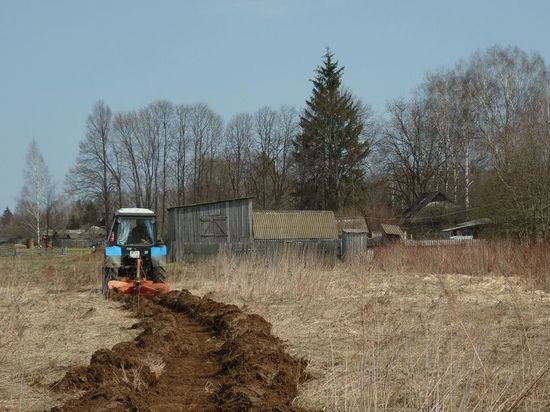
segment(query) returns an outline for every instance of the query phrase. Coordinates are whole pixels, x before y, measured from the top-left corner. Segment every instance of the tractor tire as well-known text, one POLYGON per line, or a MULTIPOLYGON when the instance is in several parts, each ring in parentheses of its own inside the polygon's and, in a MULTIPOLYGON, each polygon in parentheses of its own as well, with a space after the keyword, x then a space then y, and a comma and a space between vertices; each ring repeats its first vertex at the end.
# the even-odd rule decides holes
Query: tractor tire
POLYGON ((111 295, 111 291, 108 287, 108 282, 111 280, 116 279, 115 273, 114 269, 110 268, 104 268, 103 271, 101 290, 103 295, 105 299, 109 299, 111 295))
POLYGON ((166 279, 166 273, 164 268, 161 267, 157 267, 153 269, 152 278, 153 282, 158 283, 165 283, 166 279))

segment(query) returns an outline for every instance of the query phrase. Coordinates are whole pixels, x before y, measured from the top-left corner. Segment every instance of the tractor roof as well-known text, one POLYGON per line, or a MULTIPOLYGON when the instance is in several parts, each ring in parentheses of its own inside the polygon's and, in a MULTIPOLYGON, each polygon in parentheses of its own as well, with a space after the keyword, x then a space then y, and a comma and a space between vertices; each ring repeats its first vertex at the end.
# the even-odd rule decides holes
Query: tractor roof
POLYGON ((122 209, 118 209, 115 213, 115 216, 123 216, 127 215, 132 216, 155 216, 155 214, 152 210, 143 208, 120 208, 122 209))

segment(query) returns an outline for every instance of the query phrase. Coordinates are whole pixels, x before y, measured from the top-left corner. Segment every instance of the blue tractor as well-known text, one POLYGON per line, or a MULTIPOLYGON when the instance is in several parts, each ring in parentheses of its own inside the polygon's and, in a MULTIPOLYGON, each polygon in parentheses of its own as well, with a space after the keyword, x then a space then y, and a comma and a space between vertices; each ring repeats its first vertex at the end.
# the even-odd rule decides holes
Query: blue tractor
POLYGON ((105 250, 102 284, 102 292, 107 298, 113 290, 122 294, 136 294, 148 296, 152 296, 169 292, 170 288, 165 282, 166 278, 165 269, 166 264, 167 248, 157 236, 156 216, 154 212, 148 209, 138 208, 122 208, 115 212, 111 228, 108 234, 105 250))

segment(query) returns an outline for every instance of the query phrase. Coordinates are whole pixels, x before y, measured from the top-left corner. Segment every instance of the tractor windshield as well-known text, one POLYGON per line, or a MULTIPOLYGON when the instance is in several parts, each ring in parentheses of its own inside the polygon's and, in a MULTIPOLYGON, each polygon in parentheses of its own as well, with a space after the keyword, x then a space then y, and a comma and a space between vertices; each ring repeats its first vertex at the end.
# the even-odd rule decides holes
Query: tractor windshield
POLYGON ((132 245, 150 245, 154 243, 154 227, 155 223, 154 219, 138 218, 120 218, 118 225, 117 236, 118 244, 125 245, 127 244, 132 245))

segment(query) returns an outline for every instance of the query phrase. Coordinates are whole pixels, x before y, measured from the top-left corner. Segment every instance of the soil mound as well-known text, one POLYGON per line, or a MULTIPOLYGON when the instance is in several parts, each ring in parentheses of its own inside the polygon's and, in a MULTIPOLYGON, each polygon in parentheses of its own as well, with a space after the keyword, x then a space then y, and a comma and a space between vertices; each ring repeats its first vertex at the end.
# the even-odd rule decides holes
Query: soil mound
POLYGON ((144 330, 134 341, 119 343, 110 350, 103 349, 94 353, 89 366, 71 369, 52 389, 58 391, 73 391, 80 396, 53 410, 59 411, 76 410, 84 411, 113 410, 167 411, 174 410, 299 410, 291 405, 297 394, 297 384, 305 379, 305 361, 296 359, 286 353, 284 342, 271 334, 271 325, 260 316, 244 314, 238 307, 195 296, 186 291, 175 291, 153 301, 127 301, 126 306, 142 320, 134 326, 144 330))

